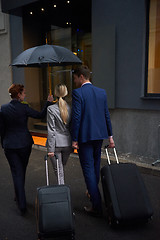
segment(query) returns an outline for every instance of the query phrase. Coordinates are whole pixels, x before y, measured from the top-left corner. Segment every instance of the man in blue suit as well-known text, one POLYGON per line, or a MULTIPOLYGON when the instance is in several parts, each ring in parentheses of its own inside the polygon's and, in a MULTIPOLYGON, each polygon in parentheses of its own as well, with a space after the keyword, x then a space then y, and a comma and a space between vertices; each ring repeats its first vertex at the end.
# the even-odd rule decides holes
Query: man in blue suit
POLYGON ((91 207, 84 207, 84 210, 89 214, 97 216, 102 214, 101 197, 100 192, 98 187, 100 171, 101 150, 103 139, 109 139, 109 147, 111 148, 115 147, 114 142, 112 135, 112 128, 107 103, 107 98, 105 90, 93 86, 89 79, 90 79, 90 69, 86 66, 81 66, 75 70, 73 74, 75 86, 78 88, 73 90, 72 95, 72 147, 79 150, 78 152, 82 169, 88 191, 92 205, 91 207))

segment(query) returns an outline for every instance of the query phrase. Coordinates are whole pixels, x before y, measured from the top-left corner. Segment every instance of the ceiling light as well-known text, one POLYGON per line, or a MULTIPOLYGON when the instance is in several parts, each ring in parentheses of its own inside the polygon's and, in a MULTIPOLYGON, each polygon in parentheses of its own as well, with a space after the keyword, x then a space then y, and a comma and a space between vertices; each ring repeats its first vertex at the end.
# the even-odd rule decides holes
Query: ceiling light
POLYGON ((55 3, 54 6, 55 9, 57 7, 55 3))
POLYGON ((30 11, 30 15, 33 15, 33 13, 34 12, 30 11))
POLYGON ((41 8, 41 11, 44 11, 44 8, 41 8))
POLYGON ((71 1, 67 1, 68 5, 70 2, 71 1))

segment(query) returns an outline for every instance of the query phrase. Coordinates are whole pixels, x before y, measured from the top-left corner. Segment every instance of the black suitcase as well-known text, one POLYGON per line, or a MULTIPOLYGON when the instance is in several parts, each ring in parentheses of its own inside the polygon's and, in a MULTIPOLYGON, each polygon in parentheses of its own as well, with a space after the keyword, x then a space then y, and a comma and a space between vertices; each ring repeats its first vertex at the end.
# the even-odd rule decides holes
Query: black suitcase
POLYGON ((113 149, 117 163, 111 164, 108 153, 107 146, 106 151, 108 161, 108 165, 102 167, 101 172, 101 179, 104 198, 107 210, 107 215, 109 224, 113 226, 120 225, 131 224, 144 223, 151 219, 153 214, 153 210, 151 204, 145 185, 137 167, 136 164, 128 163, 119 163, 117 155, 115 148, 113 149))
MULTIPOLYGON (((70 192, 70 188, 66 185, 49 185, 48 168, 47 155, 45 156, 46 174, 47 182, 47 186, 45 186, 37 188, 36 207, 37 228, 38 234, 38 238, 41 239, 59 237, 65 237, 65 239, 75 239, 74 222, 73 214, 72 210, 70 192)), ((59 182, 59 173, 58 158, 57 160, 57 166, 58 184, 59 182)))

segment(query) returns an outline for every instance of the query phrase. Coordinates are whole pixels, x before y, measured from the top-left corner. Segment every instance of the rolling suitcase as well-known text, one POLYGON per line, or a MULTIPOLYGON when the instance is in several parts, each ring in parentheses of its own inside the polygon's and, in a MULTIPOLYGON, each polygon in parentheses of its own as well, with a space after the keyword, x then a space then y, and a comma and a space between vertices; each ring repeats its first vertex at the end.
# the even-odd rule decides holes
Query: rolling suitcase
POLYGON ((128 163, 119 163, 119 162, 115 148, 113 149, 117 163, 111 165, 108 152, 107 147, 105 147, 108 161, 108 164, 101 169, 101 179, 104 198, 107 210, 107 213, 109 224, 113 226, 120 225, 130 224, 134 224, 148 222, 148 220, 152 218, 153 212, 149 197, 145 186, 142 178, 137 168, 136 164, 128 163))
MULTIPOLYGON (((37 228, 38 232, 38 238, 41 239, 58 237, 62 237, 65 236, 65 239, 75 239, 74 237, 75 233, 74 228, 74 222, 72 208, 71 204, 70 189, 67 185, 54 185, 49 185, 48 163, 47 160, 48 156, 46 154, 45 159, 46 173, 47 185, 48 186, 45 186, 37 188, 36 207, 37 228)), ((56 156, 55 156, 57 160, 57 168, 58 184, 59 184, 59 171, 58 160, 56 156)))

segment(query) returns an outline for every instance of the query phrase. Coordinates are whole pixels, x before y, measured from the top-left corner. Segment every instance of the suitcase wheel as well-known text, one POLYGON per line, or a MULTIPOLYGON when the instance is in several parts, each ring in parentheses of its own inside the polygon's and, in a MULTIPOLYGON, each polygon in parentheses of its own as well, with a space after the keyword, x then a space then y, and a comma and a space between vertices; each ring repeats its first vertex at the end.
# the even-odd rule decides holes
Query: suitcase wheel
POLYGON ((119 221, 117 220, 113 217, 109 215, 108 214, 108 218, 107 218, 109 226, 112 227, 117 227, 119 225, 119 221))
POLYGON ((38 240, 45 240, 45 239, 42 235, 38 233, 38 240))
POLYGON ((75 240, 75 233, 72 233, 69 239, 71 240, 75 240))
POLYGON ((71 240, 75 240, 75 234, 73 234, 71 240))
POLYGON ((65 239, 68 240, 75 240, 75 234, 74 233, 69 236, 66 236, 65 239))

